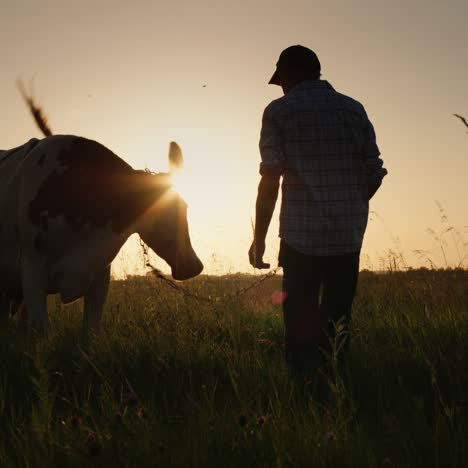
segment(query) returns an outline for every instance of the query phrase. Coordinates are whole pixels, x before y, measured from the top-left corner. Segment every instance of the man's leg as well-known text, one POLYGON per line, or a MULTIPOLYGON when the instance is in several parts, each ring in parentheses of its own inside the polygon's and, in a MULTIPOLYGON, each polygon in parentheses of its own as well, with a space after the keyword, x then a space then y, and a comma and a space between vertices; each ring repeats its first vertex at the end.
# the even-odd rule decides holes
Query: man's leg
POLYGON ((280 256, 280 263, 283 268, 283 290, 285 297, 283 304, 283 311, 285 331, 285 349, 286 359, 293 369, 304 374, 312 364, 313 356, 317 351, 319 342, 325 322, 320 314, 319 301, 319 292, 321 280, 319 270, 314 268, 313 262, 308 261, 307 257, 282 244, 280 256))
POLYGON ((321 304, 320 306, 324 315, 328 317, 327 336, 323 338, 322 345, 327 352, 336 351, 340 349, 344 353, 349 346, 349 325, 351 318, 352 305, 356 290, 359 272, 359 252, 352 254, 327 258, 327 264, 325 269, 321 304))

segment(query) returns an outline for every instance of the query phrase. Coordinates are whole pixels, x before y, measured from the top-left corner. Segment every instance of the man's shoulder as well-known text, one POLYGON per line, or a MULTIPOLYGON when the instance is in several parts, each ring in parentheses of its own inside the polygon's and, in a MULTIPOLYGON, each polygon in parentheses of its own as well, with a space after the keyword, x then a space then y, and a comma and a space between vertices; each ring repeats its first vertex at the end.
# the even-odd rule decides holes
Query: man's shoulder
POLYGON ((352 97, 339 92, 335 91, 335 98, 339 101, 341 106, 346 110, 360 114, 365 113, 364 107, 361 102, 352 97))
POLYGON ((287 95, 285 95, 271 101, 266 107, 264 111, 265 115, 273 115, 279 112, 286 110, 288 106, 287 95))
MULTIPOLYGON (((310 90, 310 94, 311 98, 304 100, 304 96, 308 96, 309 90, 307 89, 299 89, 271 101, 266 107, 263 115, 273 117, 277 115, 285 114, 296 109, 299 103, 315 103, 317 98, 316 90, 310 90)), ((354 98, 339 92, 330 87, 331 88, 325 90, 324 98, 320 99, 321 103, 327 107, 333 107, 363 116, 365 116, 366 112, 363 104, 354 98)))

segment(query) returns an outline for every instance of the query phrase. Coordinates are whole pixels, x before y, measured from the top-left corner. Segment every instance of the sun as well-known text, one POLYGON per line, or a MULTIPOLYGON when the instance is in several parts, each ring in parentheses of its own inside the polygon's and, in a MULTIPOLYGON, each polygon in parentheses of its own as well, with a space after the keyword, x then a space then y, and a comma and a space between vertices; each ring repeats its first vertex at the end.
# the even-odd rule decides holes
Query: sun
POLYGON ((172 182, 172 186, 175 191, 189 204, 197 200, 197 190, 196 184, 194 180, 193 174, 190 174, 191 171, 184 169, 180 169, 171 174, 172 182))
POLYGON ((223 180, 215 177, 208 171, 202 168, 193 169, 183 168, 172 173, 172 184, 173 190, 179 194, 187 204, 189 216, 195 227, 204 227, 208 221, 212 221, 216 217, 216 213, 222 213, 224 209, 225 199, 225 194, 223 188, 223 180))

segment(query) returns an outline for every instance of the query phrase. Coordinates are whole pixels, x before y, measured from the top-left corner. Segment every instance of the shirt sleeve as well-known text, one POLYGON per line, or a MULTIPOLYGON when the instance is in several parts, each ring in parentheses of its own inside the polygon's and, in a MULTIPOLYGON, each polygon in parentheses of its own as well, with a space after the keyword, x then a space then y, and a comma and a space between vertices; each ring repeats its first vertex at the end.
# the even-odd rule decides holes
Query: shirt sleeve
POLYGON ((379 185, 387 174, 387 170, 383 166, 383 161, 380 157, 381 154, 376 142, 376 135, 372 124, 369 119, 363 106, 359 103, 355 104, 352 112, 347 114, 347 122, 350 126, 352 131, 354 140, 363 159, 364 168, 368 184, 379 185))
POLYGON ((363 109, 363 129, 362 148, 365 164, 365 166, 368 183, 374 185, 380 185, 383 179, 388 172, 383 166, 383 161, 380 157, 381 154, 376 142, 376 136, 374 128, 367 116, 366 112, 363 109))
POLYGON ((265 110, 263 114, 259 147, 261 156, 260 171, 260 175, 282 175, 285 169, 285 158, 281 138, 281 130, 273 108, 270 104, 265 110))

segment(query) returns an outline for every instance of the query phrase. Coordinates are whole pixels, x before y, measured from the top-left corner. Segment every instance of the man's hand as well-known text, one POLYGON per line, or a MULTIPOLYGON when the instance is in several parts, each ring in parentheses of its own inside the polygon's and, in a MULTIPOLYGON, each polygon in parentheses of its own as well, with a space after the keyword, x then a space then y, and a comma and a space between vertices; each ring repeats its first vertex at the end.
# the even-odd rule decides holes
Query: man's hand
POLYGON ((263 262, 263 257, 265 249, 265 241, 257 241, 254 239, 248 253, 249 255, 249 261, 251 265, 255 268, 262 269, 270 269, 270 264, 263 262))
POLYGON ((265 250, 265 240, 274 209, 278 194, 280 174, 263 174, 259 184, 256 205, 256 215, 254 231, 254 240, 249 250, 249 259, 250 263, 254 268, 265 269, 269 269, 271 265, 263 262, 263 257, 265 250))

